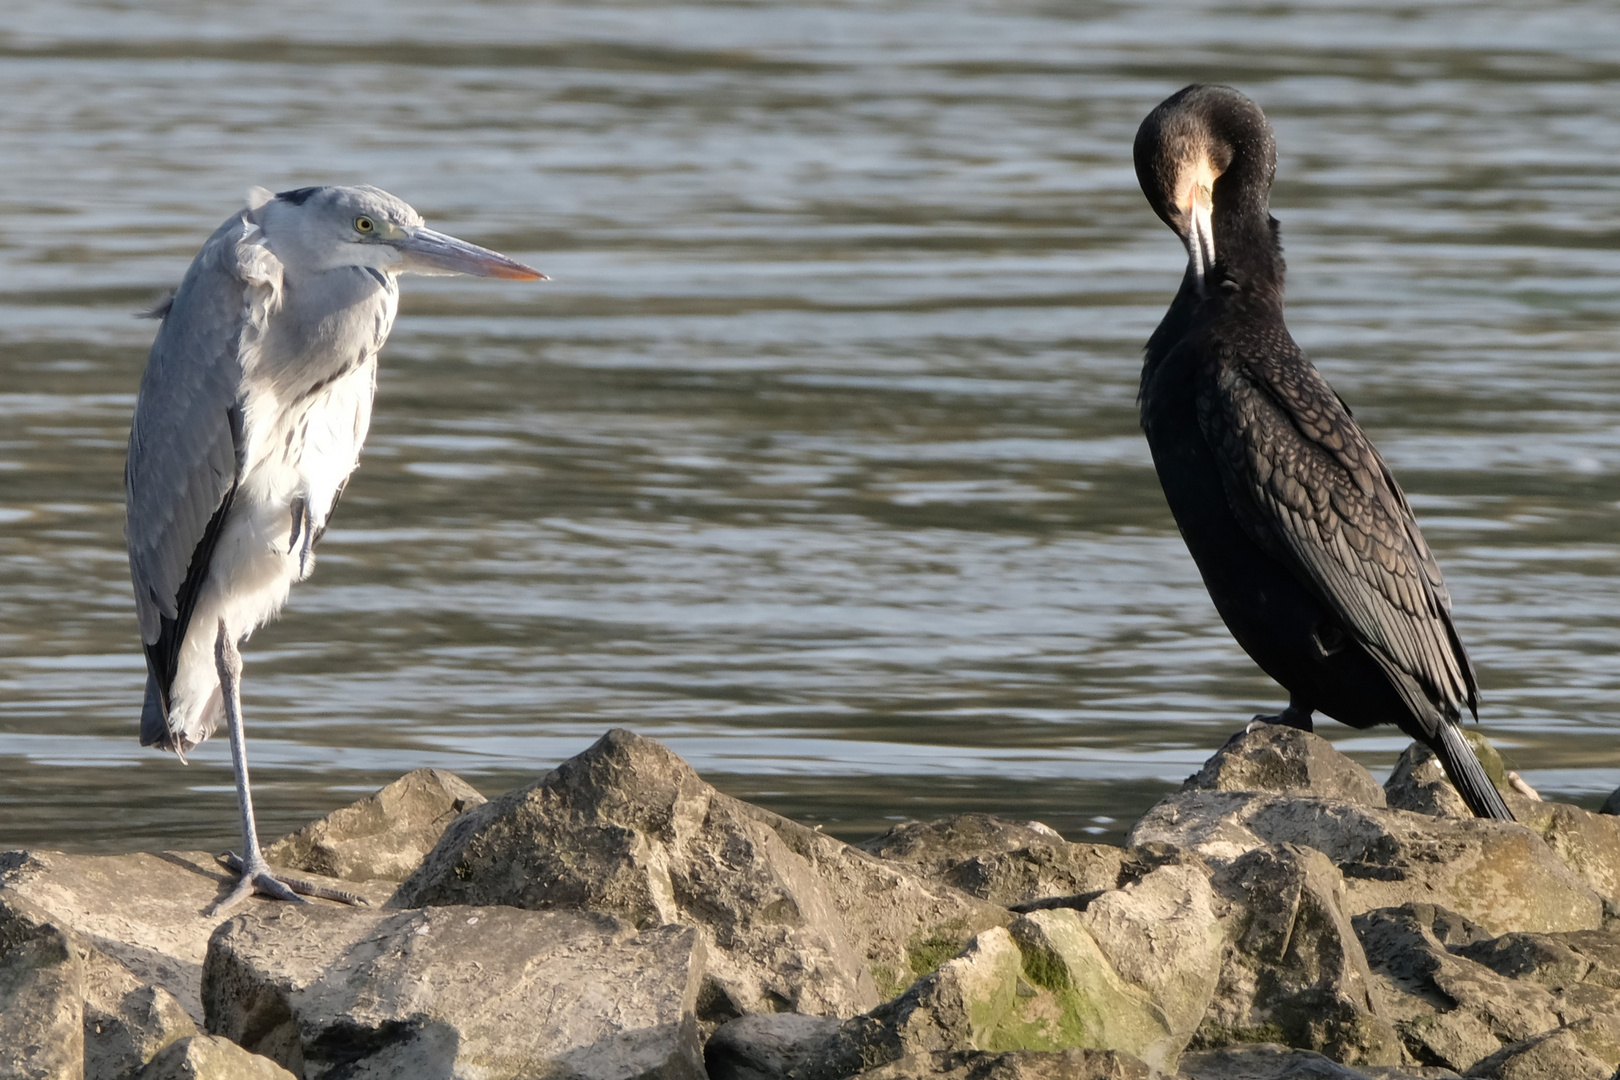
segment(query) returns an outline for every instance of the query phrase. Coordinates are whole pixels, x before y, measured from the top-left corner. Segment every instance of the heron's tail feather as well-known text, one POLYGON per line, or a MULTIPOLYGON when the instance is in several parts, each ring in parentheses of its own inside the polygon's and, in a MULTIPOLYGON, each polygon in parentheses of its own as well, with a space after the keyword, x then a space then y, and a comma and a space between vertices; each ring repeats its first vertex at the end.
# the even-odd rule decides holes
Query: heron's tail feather
POLYGON ((1438 736, 1431 745, 1453 785, 1476 817, 1510 821, 1516 820, 1474 752, 1455 723, 1442 721, 1439 726, 1438 736))
POLYGON ((154 677, 149 673, 146 685, 142 711, 140 737, 142 746, 155 746, 162 750, 176 753, 184 762, 184 751, 189 747, 170 730, 169 719, 158 685, 154 677))

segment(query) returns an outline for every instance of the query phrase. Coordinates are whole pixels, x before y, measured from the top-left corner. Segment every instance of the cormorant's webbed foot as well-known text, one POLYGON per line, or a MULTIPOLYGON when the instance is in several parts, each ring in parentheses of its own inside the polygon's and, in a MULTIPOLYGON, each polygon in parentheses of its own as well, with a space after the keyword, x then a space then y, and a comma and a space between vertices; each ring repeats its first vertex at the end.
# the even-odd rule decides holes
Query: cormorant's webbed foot
POLYGON ((240 876, 234 889, 209 909, 208 915, 221 914, 255 893, 269 898, 298 903, 308 903, 303 897, 310 896, 358 906, 369 906, 369 901, 358 894, 322 883, 277 871, 261 858, 252 866, 231 851, 217 857, 221 865, 240 876))
POLYGON ((1246 732, 1254 732, 1260 724, 1278 724, 1309 732, 1314 730, 1312 716, 1313 710, 1291 701, 1289 706, 1281 713, 1276 715, 1256 715, 1246 728, 1246 732))

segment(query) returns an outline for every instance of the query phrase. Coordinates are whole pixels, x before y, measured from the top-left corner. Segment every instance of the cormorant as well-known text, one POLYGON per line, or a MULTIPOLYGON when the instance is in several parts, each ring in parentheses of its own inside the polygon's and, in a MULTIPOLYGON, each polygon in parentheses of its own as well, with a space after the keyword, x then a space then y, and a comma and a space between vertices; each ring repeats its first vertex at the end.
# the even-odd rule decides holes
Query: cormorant
POLYGON ((1168 504, 1219 613, 1241 647, 1291 695, 1286 711, 1266 719, 1311 731, 1314 710, 1359 729, 1389 722, 1433 750, 1474 815, 1513 821, 1513 816, 1458 728, 1464 706, 1477 717, 1476 675, 1452 622, 1449 594, 1402 490, 1345 405, 1291 338, 1283 316, 1284 261, 1268 199, 1275 171, 1275 142, 1265 115, 1253 101, 1227 86, 1192 85, 1163 101, 1141 124, 1133 149, 1138 180, 1155 213, 1185 241, 1190 258, 1179 292, 1147 344, 1139 397, 1141 420, 1168 504))

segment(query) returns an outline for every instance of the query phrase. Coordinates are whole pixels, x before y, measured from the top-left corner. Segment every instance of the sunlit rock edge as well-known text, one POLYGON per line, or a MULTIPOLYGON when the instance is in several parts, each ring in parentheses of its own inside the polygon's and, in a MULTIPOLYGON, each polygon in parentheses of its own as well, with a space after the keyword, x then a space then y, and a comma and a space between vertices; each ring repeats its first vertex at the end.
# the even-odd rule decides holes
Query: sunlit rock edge
POLYGON ((221 918, 201 914, 224 890, 227 875, 203 852, 87 856, 35 850, 0 854, 0 1076, 107 1078, 663 1077, 753 1080, 1106 1078, 1481 1077, 1610 1080, 1620 1068, 1620 817, 1527 797, 1483 738, 1474 743, 1521 823, 1473 820, 1425 749, 1409 747, 1384 786, 1324 740, 1286 727, 1241 733, 1136 824, 1123 847, 1069 842, 1045 825, 974 815, 905 824, 853 846, 717 791, 663 745, 618 729, 531 784, 490 801, 450 773, 424 768, 272 845, 273 862, 348 882, 372 907, 250 901, 221 918))

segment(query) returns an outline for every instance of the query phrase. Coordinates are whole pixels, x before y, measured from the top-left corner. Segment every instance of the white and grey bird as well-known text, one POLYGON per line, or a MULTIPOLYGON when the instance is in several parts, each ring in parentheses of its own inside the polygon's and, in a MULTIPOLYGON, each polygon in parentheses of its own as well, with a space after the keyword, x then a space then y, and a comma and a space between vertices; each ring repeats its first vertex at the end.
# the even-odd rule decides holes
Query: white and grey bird
POLYGON ((261 188, 203 244, 174 296, 151 314, 162 320, 139 387, 126 464, 127 540, 140 629, 148 670, 141 724, 141 743, 183 754, 211 734, 223 717, 229 730, 245 851, 224 857, 242 875, 233 891, 214 906, 220 911, 255 891, 293 901, 299 892, 356 902, 359 898, 273 872, 262 855, 254 821, 242 731, 239 645, 283 607, 291 584, 311 574, 315 547, 357 462, 369 427, 379 354, 396 317, 399 274, 459 274, 537 281, 545 275, 501 255, 428 229, 412 206, 378 188, 331 186, 272 193, 261 188))

